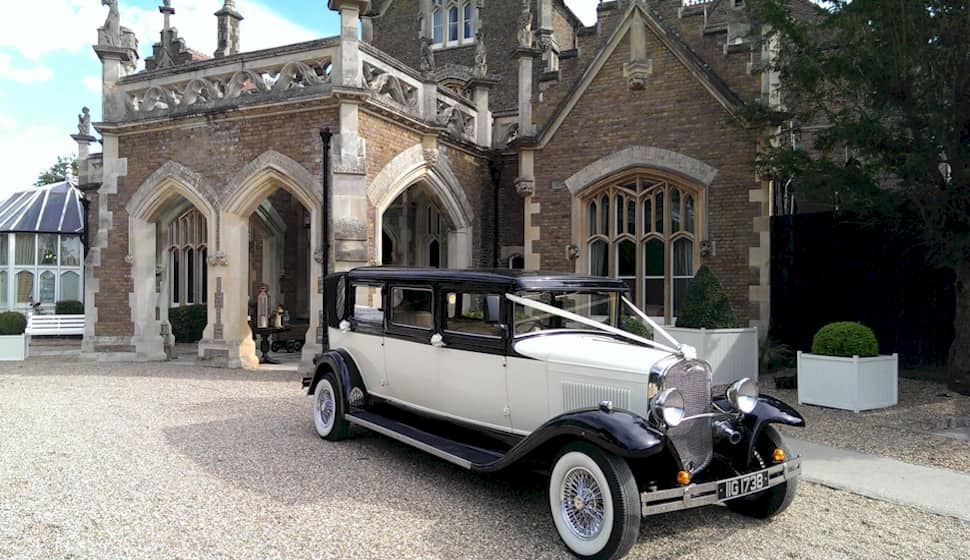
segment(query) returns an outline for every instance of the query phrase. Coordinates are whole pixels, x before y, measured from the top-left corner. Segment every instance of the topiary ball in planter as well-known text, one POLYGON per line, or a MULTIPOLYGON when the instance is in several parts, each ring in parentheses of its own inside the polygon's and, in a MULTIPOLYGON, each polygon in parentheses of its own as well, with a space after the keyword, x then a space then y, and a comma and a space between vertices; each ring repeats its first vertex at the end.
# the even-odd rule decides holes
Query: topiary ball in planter
POLYGON ((27 323, 26 317, 21 313, 13 311, 0 313, 0 336, 22 335, 25 331, 27 323))
POLYGON ((676 326, 685 328, 706 329, 727 329, 736 327, 736 319, 726 295, 718 279, 707 266, 703 265, 697 271, 683 300, 678 307, 676 326))
POLYGON ((837 322, 823 326, 816 334, 813 340, 812 349, 813 354, 842 357, 874 357, 879 355, 879 345, 873 330, 857 322, 837 322))
POLYGON ((82 302, 74 300, 62 300, 55 303, 55 314, 60 315, 79 315, 84 314, 84 307, 82 302))

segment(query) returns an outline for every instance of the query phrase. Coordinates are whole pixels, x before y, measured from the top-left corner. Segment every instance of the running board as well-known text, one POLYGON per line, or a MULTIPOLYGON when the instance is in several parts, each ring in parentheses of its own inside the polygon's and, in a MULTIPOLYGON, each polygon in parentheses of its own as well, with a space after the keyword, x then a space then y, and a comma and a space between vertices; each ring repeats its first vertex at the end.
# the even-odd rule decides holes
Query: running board
POLYGON ((437 457, 469 470, 493 463, 503 458, 503 453, 468 445, 446 438, 420 430, 411 426, 383 416, 362 410, 355 410, 351 413, 347 413, 345 417, 348 422, 368 429, 419 449, 437 457))

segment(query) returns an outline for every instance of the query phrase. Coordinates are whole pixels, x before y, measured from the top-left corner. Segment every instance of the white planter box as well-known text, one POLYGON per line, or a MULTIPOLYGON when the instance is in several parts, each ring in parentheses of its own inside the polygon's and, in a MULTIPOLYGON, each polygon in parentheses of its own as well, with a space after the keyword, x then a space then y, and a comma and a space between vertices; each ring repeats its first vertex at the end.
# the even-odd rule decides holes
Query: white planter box
POLYGON ((799 351, 797 355, 798 401, 802 404, 810 404, 842 409, 856 412, 893 406, 897 404, 898 394, 898 354, 865 358, 854 357, 850 358, 817 355, 799 351))
POLYGON ((22 361, 28 356, 28 337, 22 334, 20 335, 10 335, 0 336, 0 361, 22 361))
MULTIPOLYGON (((711 365, 713 373, 712 385, 724 385, 745 377, 757 381, 759 368, 758 333, 757 328, 713 329, 698 329, 675 327, 663 327, 667 332, 681 343, 696 347, 698 358, 706 361, 711 365)), ((654 341, 669 344, 659 333, 654 333, 654 341)))

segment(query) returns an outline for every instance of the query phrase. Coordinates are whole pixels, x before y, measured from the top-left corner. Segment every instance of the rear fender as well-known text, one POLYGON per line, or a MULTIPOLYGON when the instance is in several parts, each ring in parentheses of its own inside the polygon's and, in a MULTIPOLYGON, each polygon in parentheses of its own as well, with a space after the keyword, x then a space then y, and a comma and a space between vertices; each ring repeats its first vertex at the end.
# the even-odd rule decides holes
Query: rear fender
POLYGON ((314 374, 308 388, 308 394, 312 395, 318 382, 326 372, 331 371, 335 374, 340 385, 340 389, 347 401, 351 402, 351 392, 355 386, 366 394, 366 387, 355 361, 345 349, 335 349, 327 352, 318 357, 314 374))

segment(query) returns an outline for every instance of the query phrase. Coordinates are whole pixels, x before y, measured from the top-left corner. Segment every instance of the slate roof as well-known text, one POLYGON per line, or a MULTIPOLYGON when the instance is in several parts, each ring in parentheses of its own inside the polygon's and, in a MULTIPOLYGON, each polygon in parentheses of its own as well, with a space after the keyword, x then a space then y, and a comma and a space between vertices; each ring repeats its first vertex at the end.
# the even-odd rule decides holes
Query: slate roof
POLYGON ((40 187, 35 187, 14 193, 0 205, 0 232, 52 233, 79 234, 83 232, 84 224, 82 199, 83 195, 71 181, 65 181, 40 187))

